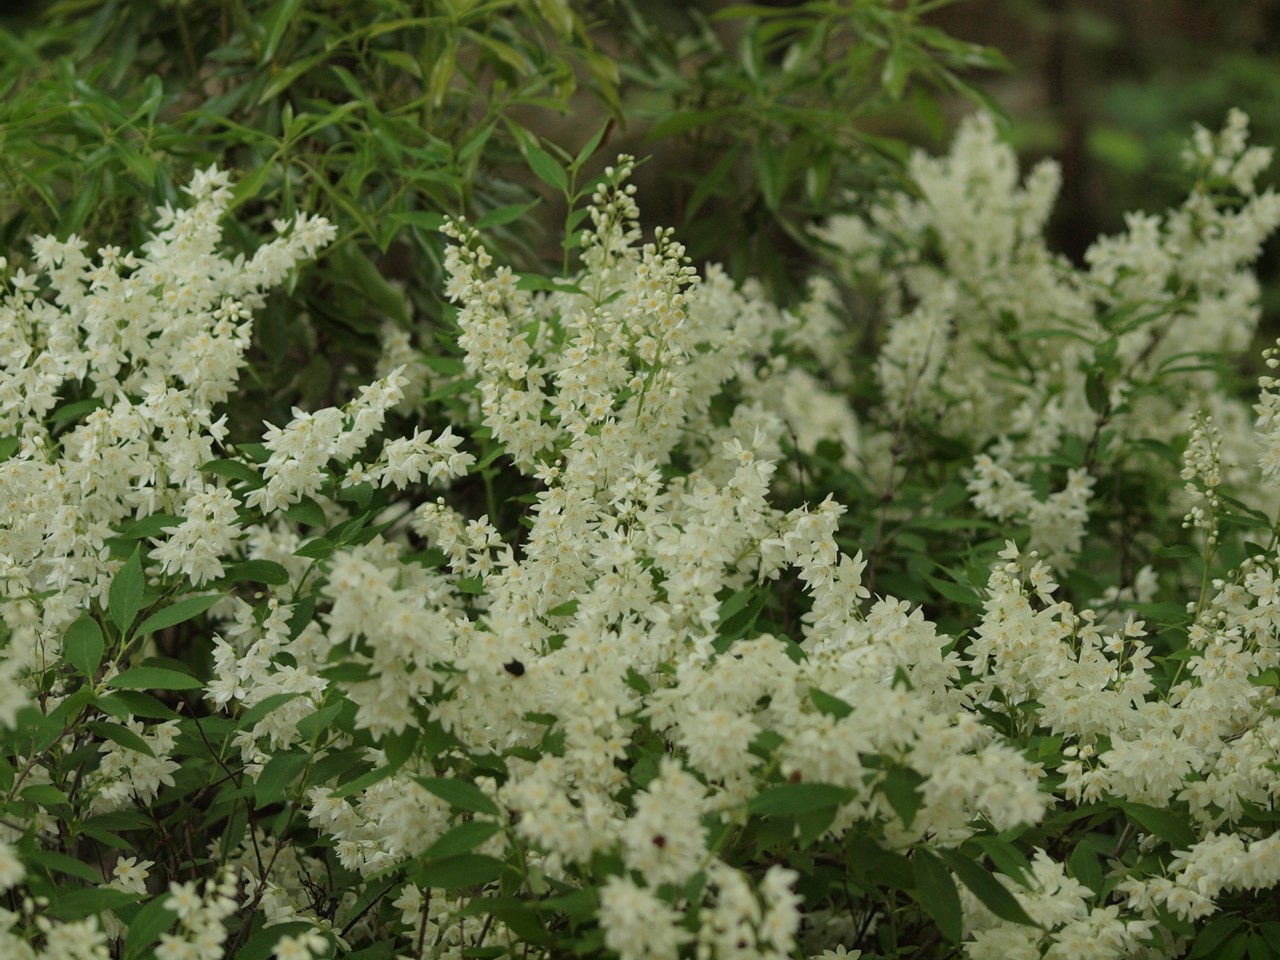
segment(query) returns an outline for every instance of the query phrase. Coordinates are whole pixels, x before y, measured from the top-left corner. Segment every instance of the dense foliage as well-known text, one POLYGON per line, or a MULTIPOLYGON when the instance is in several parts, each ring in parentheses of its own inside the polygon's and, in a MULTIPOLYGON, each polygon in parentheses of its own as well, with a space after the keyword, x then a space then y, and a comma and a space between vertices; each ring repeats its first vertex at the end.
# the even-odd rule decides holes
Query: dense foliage
POLYGON ((859 125, 903 97, 931 112, 910 78, 963 87, 950 68, 997 59, 921 24, 917 3, 729 8, 737 48, 709 24, 672 42, 624 2, 591 16, 566 3, 281 3, 56 5, 22 35, 4 32, 0 297, 0 954, 25 959, 347 957, 889 958, 1262 957, 1278 955, 1280 563, 1275 490, 1280 467, 1280 380, 1248 373, 1260 309, 1252 263, 1280 220, 1280 197, 1255 185, 1271 159, 1234 110, 1217 133, 1197 126, 1183 153, 1187 199, 1162 214, 1134 214, 1074 267, 1043 240, 1061 178, 1048 161, 1024 176, 986 111, 963 121, 946 155, 904 154, 859 125), (598 164, 615 126, 649 109, 661 136, 688 135, 718 159, 683 198, 680 229, 643 227, 634 157, 598 164), (603 106, 594 134, 569 147, 535 134, 529 108, 563 109, 579 83, 603 106), (707 252, 729 218, 742 225, 724 249, 730 268, 694 263, 683 229, 707 252))

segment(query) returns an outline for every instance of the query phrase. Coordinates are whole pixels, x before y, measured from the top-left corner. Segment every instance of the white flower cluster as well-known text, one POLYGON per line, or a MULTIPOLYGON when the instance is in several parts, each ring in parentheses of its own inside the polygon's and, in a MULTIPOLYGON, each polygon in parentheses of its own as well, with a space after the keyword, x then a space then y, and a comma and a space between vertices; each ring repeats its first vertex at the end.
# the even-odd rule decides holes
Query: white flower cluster
MULTIPOLYGON (((1222 181, 1241 195, 1239 204, 1224 203, 1203 181, 1182 206, 1162 216, 1129 215, 1125 234, 1100 239, 1086 252, 1087 272, 1048 252, 1042 232, 1061 180, 1055 164, 1043 161, 1019 184, 1015 153, 998 141, 993 118, 982 113, 964 122, 947 156, 914 155, 909 168, 920 197, 896 194, 867 217, 835 217, 818 232, 833 248, 846 276, 878 292, 887 328, 876 369, 884 403, 880 413, 890 427, 909 418, 980 447, 969 486, 976 506, 993 519, 1029 524, 1032 547, 1064 571, 1073 563, 1084 533, 1094 478, 1087 473, 1106 431, 1134 440, 1168 441, 1168 427, 1204 410, 1232 434, 1224 440, 1231 449, 1249 450, 1247 409, 1218 386, 1212 371, 1186 358, 1246 348, 1258 322, 1259 288, 1248 265, 1258 257, 1262 241, 1280 225, 1280 195, 1254 190, 1255 177, 1270 163, 1270 150, 1245 146, 1247 119, 1235 110, 1218 136, 1198 128, 1186 162, 1198 176, 1222 181), (1071 441, 1086 452, 1084 468, 1049 478, 1049 494, 1034 492, 1042 464, 1071 441)), ((1247 460, 1229 479, 1246 479, 1247 460)))
MULTIPOLYGON (((761 802, 797 786, 837 791, 825 818, 785 824, 784 846, 866 841, 897 860, 930 844, 944 852, 1041 822, 1053 802, 1044 757, 1024 749, 1032 734, 1059 738, 1051 788, 1064 804, 1100 801, 1186 810, 1196 839, 1098 894, 1052 855, 1036 851, 1028 883, 999 881, 1038 926, 1018 925, 963 895, 969 957, 1137 956, 1157 941, 1162 911, 1190 921, 1214 912, 1223 892, 1267 890, 1280 882, 1276 841, 1248 818, 1279 800, 1280 728, 1269 671, 1280 670, 1280 555, 1256 552, 1190 602, 1188 647, 1173 678, 1158 676, 1146 620, 1120 609, 1154 594, 1150 571, 1110 591, 1103 614, 1065 602, 1055 576, 1080 551, 1095 481, 1092 465, 1037 472, 1069 439, 1097 452, 1103 422, 1136 438, 1164 438, 1170 418, 1204 408, 1185 457, 1186 480, 1212 513, 1242 451, 1261 440, 1263 473, 1277 473, 1275 380, 1264 379, 1256 436, 1204 371, 1183 371, 1183 392, 1141 390, 1184 349, 1242 345, 1256 319, 1256 288, 1242 266, 1280 220, 1280 201, 1251 189, 1259 164, 1234 116, 1221 136, 1196 139, 1196 161, 1246 195, 1229 213, 1200 198, 1095 247, 1084 275, 1047 253, 1041 235, 1058 182, 1049 164, 1023 182, 988 118, 966 124, 949 158, 912 161, 920 194, 827 229, 857 271, 882 270, 889 327, 876 374, 886 405, 884 422, 860 425, 837 388, 848 383, 826 285, 788 312, 713 269, 700 278, 668 230, 643 244, 625 157, 594 194, 580 273, 560 284, 526 284, 492 258, 465 223, 449 225, 447 296, 457 305, 467 435, 493 438, 528 494, 522 530, 510 535, 463 497, 414 501, 425 486, 446 487, 477 465, 451 427, 386 438, 370 463, 360 459, 396 407, 414 408, 427 374, 391 332, 377 379, 344 405, 304 412, 238 451, 214 408, 230 396, 263 291, 333 236, 328 224, 302 217, 247 261, 217 256, 217 219, 230 197, 223 173, 196 176, 189 210, 167 211, 141 258, 103 249, 94 267, 76 242, 38 241, 35 260, 46 282, 15 272, 0 310, 2 434, 18 441, 0 467, 0 612, 9 630, 0 676, 24 687, 21 703, 57 710, 75 683, 110 684, 131 652, 127 624, 102 679, 56 672, 50 649, 78 665, 87 643, 61 637, 82 611, 106 609, 120 565, 111 543, 123 526, 161 511, 170 526, 150 543, 144 589, 210 585, 240 558, 273 562, 270 594, 229 593, 214 607, 213 676, 202 692, 243 772, 234 796, 288 807, 275 824, 259 810, 208 851, 216 862, 204 884, 165 878, 176 929, 158 933, 158 960, 220 959, 237 910, 313 925, 276 943, 276 957, 323 955, 333 939, 388 936, 374 905, 385 894, 400 936, 450 960, 522 939, 509 868, 517 858, 532 892, 591 893, 596 942, 627 960, 780 960, 812 946, 824 957, 849 957, 850 929, 805 944, 800 874, 783 863, 736 863, 726 839, 752 822, 761 802), (893 474, 893 434, 913 417, 976 451, 966 489, 984 514, 1031 528, 1025 551, 1010 542, 990 570, 979 619, 954 638, 912 604, 864 586, 868 557, 842 547, 837 497, 783 511, 771 500, 785 441, 810 452, 829 438, 845 444, 845 466, 893 474), (382 511, 367 536, 302 537, 292 516, 348 528, 347 500, 393 488, 409 502, 382 511), (58 433, 47 424, 64 382, 79 382, 93 408, 58 433), (451 863, 489 878, 463 884, 432 873, 462 836, 479 838, 451 863), (771 594, 802 605, 785 623, 756 621, 771 594), (202 472, 217 447, 236 463, 237 486, 202 472), (326 904, 314 877, 331 868, 354 880, 326 904), (1052 337, 1065 347, 1029 358, 1022 345, 1052 337), (272 778, 302 761, 306 775, 283 788, 272 778), (427 857, 428 870, 385 879, 427 857)), ((182 720, 130 720, 88 752, 77 801, 99 816, 149 805, 175 778, 182 720)), ((34 920, 36 908, 0 914, 0 949, 37 929, 50 947, 17 957, 102 957, 121 924, 34 920)), ((143 897, 156 862, 117 858, 110 889, 143 897)), ((15 835, 0 845, 0 888, 13 892, 25 879, 15 835)), ((18 758, 38 797, 57 797, 44 766, 18 758)), ((34 827, 52 835, 47 808, 34 827)))

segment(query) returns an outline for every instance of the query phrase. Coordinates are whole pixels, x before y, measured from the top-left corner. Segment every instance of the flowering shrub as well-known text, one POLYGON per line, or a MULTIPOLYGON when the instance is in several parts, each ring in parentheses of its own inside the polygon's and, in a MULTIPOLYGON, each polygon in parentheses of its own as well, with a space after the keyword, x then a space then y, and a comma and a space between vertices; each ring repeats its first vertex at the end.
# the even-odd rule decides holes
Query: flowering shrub
POLYGON ((1081 271, 1048 253, 1040 236, 1058 181, 1047 165, 1019 185, 1015 162, 983 116, 964 126, 949 157, 913 161, 916 193, 821 227, 848 279, 870 281, 885 336, 871 364, 852 354, 830 281, 814 280, 805 303, 785 311, 713 268, 699 276, 671 231, 641 238, 630 157, 605 171, 591 196, 578 269, 563 278, 516 277, 464 220, 446 226, 457 356, 418 351, 389 328, 380 375, 342 405, 304 412, 258 436, 232 436, 226 418, 267 293, 335 237, 327 221, 299 215, 247 259, 219 254, 219 223, 233 195, 225 171, 200 172, 137 255, 40 237, 27 266, 5 267, 2 362, 0 760, 0 954, 22 958, 593 957, 747 960, 793 956, 1139 957, 1280 955, 1268 892, 1280 882, 1277 566, 1273 505, 1260 499, 1280 468, 1278 380, 1245 400, 1216 354, 1247 347, 1258 316, 1249 262, 1280 219, 1280 200, 1251 187, 1269 153, 1245 145, 1243 116, 1215 136, 1198 131, 1187 155, 1199 180, 1184 207, 1098 242, 1081 271), (924 591, 923 604, 872 589, 877 581, 924 591))

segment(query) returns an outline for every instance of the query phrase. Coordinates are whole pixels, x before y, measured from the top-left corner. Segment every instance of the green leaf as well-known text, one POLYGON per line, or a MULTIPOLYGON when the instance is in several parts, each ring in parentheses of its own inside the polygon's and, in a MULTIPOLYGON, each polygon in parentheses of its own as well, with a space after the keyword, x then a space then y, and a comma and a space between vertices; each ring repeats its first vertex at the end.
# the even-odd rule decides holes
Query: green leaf
POLYGON ((841 719, 850 715, 853 711, 853 707, 844 701, 815 687, 810 687, 809 692, 810 697, 821 713, 841 719))
POLYGON ((324 528, 328 525, 324 511, 314 499, 304 496, 299 502, 291 505, 284 510, 285 516, 294 521, 316 528, 324 528))
POLYGON ((468 852, 500 831, 500 826, 494 822, 468 821, 455 826, 440 837, 427 849, 424 855, 428 858, 437 859, 468 852))
POLYGON ((108 591, 108 614, 121 632, 125 633, 136 617, 142 603, 144 588, 144 579, 141 556, 141 545, 139 544, 130 557, 115 575, 108 591))
POLYGON ((782 165, 766 129, 762 134, 756 145, 755 156, 755 166, 762 196, 768 209, 776 212, 780 202, 784 184, 782 165))
POLYGON ((209 473, 232 480, 240 480, 256 486, 262 485, 263 479, 258 473, 246 464, 236 460, 219 459, 207 462, 199 468, 201 473, 209 473))
POLYGON ((1149 833, 1167 841, 1177 850, 1189 849, 1196 841, 1196 833, 1186 820, 1168 811, 1147 805, 1129 802, 1116 801, 1115 805, 1119 808, 1133 821, 1149 833))
POLYGON ((568 182, 566 172, 552 156, 540 147, 531 144, 526 151, 526 159, 530 168, 538 178, 559 192, 564 193, 567 189, 568 182))
POLYGON ((496 815, 500 815, 501 811, 491 798, 473 784, 452 778, 440 778, 414 777, 415 781, 430 792, 443 799, 456 809, 496 815))
POLYGON ((202 682, 194 677, 171 669, 156 667, 138 667, 125 670, 107 682, 107 686, 117 689, 126 690, 177 690, 196 689, 203 686, 202 682))
POLYGON ((579 600, 575 598, 551 608, 546 611, 546 615, 552 617, 565 617, 574 615, 577 611, 579 606, 579 600))
POLYGON ((153 719, 176 719, 178 715, 170 708, 148 694, 132 690, 124 690, 105 695, 98 698, 96 704, 104 713, 122 720, 126 720, 138 717, 153 719))
POLYGON ((114 742, 127 749, 154 758, 154 753, 151 748, 142 737, 124 725, 108 721, 94 721, 87 724, 88 729, 105 739, 114 742))
POLYGON ((800 783, 782 785, 764 790, 748 802, 748 812, 764 815, 798 814, 822 808, 842 805, 852 799, 855 793, 847 788, 825 783, 800 783))
POLYGON ((913 860, 916 890, 915 899, 936 922, 941 933, 949 943, 959 943, 963 933, 961 905, 957 889, 950 873, 940 859, 926 848, 918 847, 913 852, 913 860))
POLYGON ((134 522, 119 535, 123 539, 140 539, 161 536, 168 527, 180 525, 183 521, 181 517, 163 513, 157 513, 134 522))
POLYGON ((281 800, 289 786, 307 767, 311 759, 311 754, 302 752, 277 754, 268 761, 254 786, 255 806, 260 809, 281 800))
POLYGON ((735 143, 708 173, 700 178, 684 210, 684 220, 686 224, 690 223, 702 206, 719 188, 733 167, 741 150, 741 143, 735 143))
POLYGON ((604 122, 590 138, 584 143, 575 156, 571 166, 575 170, 581 168, 582 164, 593 155, 607 134, 614 125, 614 120, 610 118, 604 122))
POLYGON ((499 206, 479 218, 475 223, 475 228, 482 231, 498 226, 504 225, 522 218, 542 201, 536 200, 527 204, 514 204, 499 206))
POLYGON ((127 960, 141 960, 151 952, 149 948, 157 942, 161 933, 168 932, 177 918, 177 913, 163 906, 169 895, 164 893, 142 907, 129 923, 126 940, 127 946, 125 956, 127 960))
POLYGON ((438 889, 449 890, 476 886, 490 882, 500 876, 505 869, 505 863, 492 857, 474 854, 461 854, 431 863, 413 876, 412 880, 416 885, 438 889))
MULTIPOLYGON (((73 921, 112 910, 137 902, 139 895, 103 886, 59 891, 57 898, 47 909, 50 916, 65 922, 73 921)), ((96 882, 102 882, 100 876, 96 882)))
POLYGON ((95 885, 102 882, 102 874, 88 864, 78 859, 59 852, 38 847, 23 851, 22 860, 28 867, 37 866, 51 873, 59 873, 86 881, 95 885))
POLYGON ((188 596, 158 611, 145 619, 136 631, 136 636, 143 636, 184 622, 200 615, 223 598, 224 594, 206 594, 208 595, 188 596))
POLYGON ((546 942, 547 932, 541 920, 529 903, 517 897, 508 896, 491 898, 479 897, 473 899, 454 915, 459 916, 483 916, 490 915, 502 921, 522 942, 537 943, 546 942))
POLYGON ((939 847, 936 852, 951 870, 990 911, 1002 919, 1029 926, 1037 925, 1027 914, 1011 892, 980 864, 962 854, 939 847))
POLYGON ((258 65, 265 65, 273 60, 280 41, 288 27, 294 22, 302 0, 278 0, 267 13, 263 22, 264 38, 258 65))
MULTIPOLYGON (((277 942, 287 936, 294 936, 312 930, 316 930, 316 924, 311 921, 286 921, 271 924, 253 934, 235 955, 235 960, 268 960, 273 956, 277 942)), ((347 953, 347 958, 355 955, 347 953)))
POLYGON ((22 789, 20 796, 24 801, 36 803, 46 807, 69 804, 70 800, 66 793, 51 784, 35 784, 22 789))
POLYGON ((250 729, 270 713, 283 704, 303 695, 301 692, 289 692, 269 695, 251 706, 236 720, 237 729, 242 730, 250 729))
POLYGON ((923 801, 919 788, 924 779, 913 769, 901 765, 889 768, 881 785, 881 789, 892 807, 902 820, 905 826, 910 826, 923 801))
POLYGON ((287 569, 280 564, 273 561, 259 559, 255 559, 234 564, 225 568, 225 579, 232 581, 245 581, 270 585, 283 585, 289 583, 289 574, 287 569))
POLYGON ((105 647, 101 629, 96 621, 86 612, 76 619, 67 629, 63 644, 64 654, 69 662, 84 676, 92 679, 101 663, 105 647))
POLYGON ((338 716, 350 702, 344 699, 339 699, 338 701, 327 705, 311 714, 300 719, 296 724, 296 728, 301 736, 308 740, 316 740, 321 730, 327 728, 332 721, 338 716))
POLYGON ((1243 921, 1240 917, 1223 915, 1215 918, 1205 925, 1196 938, 1191 950, 1187 955, 1189 960, 1205 957, 1212 957, 1219 946, 1233 933, 1240 927, 1243 921))
POLYGON ((1073 877, 1096 893, 1101 893, 1104 879, 1102 868, 1094 851, 1086 843, 1080 842, 1067 861, 1073 877))

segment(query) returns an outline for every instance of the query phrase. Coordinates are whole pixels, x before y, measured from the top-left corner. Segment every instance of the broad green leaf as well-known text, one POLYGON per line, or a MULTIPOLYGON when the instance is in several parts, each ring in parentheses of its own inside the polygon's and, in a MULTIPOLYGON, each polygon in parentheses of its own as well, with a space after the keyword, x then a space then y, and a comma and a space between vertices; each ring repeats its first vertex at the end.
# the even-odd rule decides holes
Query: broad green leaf
POLYGON ((203 686, 202 682, 194 677, 171 669, 156 667, 138 667, 125 670, 107 682, 107 686, 122 690, 177 690, 196 689, 203 686))
POLYGON ((961 904, 953 878, 944 864, 934 853, 923 847, 917 847, 912 854, 916 888, 915 899, 936 922, 940 931, 947 941, 954 944, 960 942, 963 931, 961 904))
POLYGON ((278 802, 283 798, 288 788, 306 768, 311 758, 309 753, 296 752, 278 754, 272 757, 264 767, 255 784, 254 789, 255 804, 259 808, 278 802))
POLYGON ((1213 957, 1218 947, 1241 926, 1243 920, 1238 917, 1227 915, 1221 915, 1209 921, 1196 937, 1191 950, 1187 955, 1188 960, 1196 960, 1200 958, 1213 957))
POLYGON ((147 617, 136 630, 136 636, 143 636, 184 622, 200 615, 223 598, 224 594, 207 594, 203 595, 185 597, 147 617))
MULTIPOLYGON (((271 924, 254 933, 235 955, 235 960, 269 960, 274 956, 276 944, 285 936, 294 936, 316 929, 316 924, 311 921, 286 921, 271 924)), ((347 958, 355 955, 346 953, 347 958)))
POLYGON ((272 694, 263 698, 242 713, 236 721, 236 730, 252 730, 253 726, 277 707, 282 707, 290 701, 301 697, 301 692, 292 692, 292 694, 272 694))
POLYGON ((889 803, 902 820, 905 826, 910 826, 923 801, 919 788, 923 778, 913 769, 901 766, 894 766, 887 771, 884 780, 881 784, 881 789, 889 803))
POLYGON ((1129 818, 1149 833, 1168 841, 1176 850, 1186 850, 1196 842, 1196 832, 1185 819, 1169 811, 1138 803, 1117 801, 1115 805, 1121 809, 1129 818))
POLYGON ((48 915, 65 922, 77 920, 128 905, 137 901, 137 894, 106 887, 91 887, 60 891, 55 901, 48 906, 48 915))
POLYGON ((141 556, 141 545, 138 545, 130 557, 118 571, 113 579, 108 592, 108 614, 121 632, 125 633, 132 624, 141 606, 144 589, 144 579, 141 556))
POLYGON ((748 802, 748 812, 764 815, 798 814, 826 807, 837 807, 851 800, 854 792, 847 788, 825 783, 799 783, 782 785, 764 790, 748 802))
POLYGON ((20 795, 24 801, 36 803, 46 807, 57 805, 69 804, 70 800, 65 792, 50 784, 36 784, 23 788, 20 795))
POLYGON ((1102 868, 1094 851, 1085 843, 1081 842, 1072 853, 1068 860, 1068 866, 1074 878, 1096 893, 1101 893, 1104 878, 1102 868))
POLYGON ((442 858, 467 852, 484 842, 500 831, 501 827, 497 823, 478 821, 467 821, 452 828, 436 840, 427 850, 424 855, 432 859, 442 858))
POLYGON ((545 942, 547 938, 547 931, 539 917, 528 902, 520 898, 508 896, 491 898, 477 897, 466 904, 456 915, 461 916, 485 916, 490 915, 502 921, 522 942, 535 943, 545 942))
POLYGON ((252 468, 241 461, 235 460, 220 459, 207 462, 201 465, 200 472, 213 474, 227 479, 243 481, 258 486, 263 483, 262 477, 252 468))
POLYGON ((809 691, 810 697, 821 713, 841 719, 850 715, 853 711, 853 707, 839 698, 824 692, 816 687, 810 687, 809 691))
POLYGON ((92 721, 87 724, 88 729, 103 738, 128 749, 154 758, 154 753, 151 748, 142 737, 124 725, 108 721, 92 721))
POLYGON ((992 913, 1004 920, 1034 927, 1036 923, 1029 917, 1012 893, 981 865, 960 853, 940 847, 936 852, 951 870, 992 913))
POLYGON ((314 499, 304 496, 299 502, 291 505, 284 510, 285 516, 294 521, 316 528, 325 528, 328 524, 324 511, 314 499))
POLYGON ((272 585, 283 585, 289 583, 289 574, 286 568, 280 564, 273 561, 258 559, 253 559, 230 565, 225 568, 225 579, 232 581, 244 581, 272 585))
POLYGON ((473 784, 452 778, 439 778, 415 777, 416 782, 429 791, 447 802, 455 809, 497 815, 502 813, 494 801, 473 784))
POLYGON ((302 718, 297 722, 296 727, 300 735, 308 740, 315 740, 322 729, 327 728, 330 724, 342 711, 349 702, 343 699, 327 705, 309 715, 302 718))
POLYGON ((580 601, 576 598, 551 608, 546 611, 546 616, 557 617, 565 617, 574 615, 577 611, 580 601))
POLYGON ((163 905, 168 898, 168 893, 162 893, 155 899, 143 906, 129 923, 126 939, 127 946, 125 956, 127 960, 141 960, 153 953, 150 949, 158 940, 161 933, 168 932, 177 918, 177 914, 163 905))
POLYGON ((436 889, 450 890, 476 886, 487 883, 498 878, 505 869, 505 863, 492 857, 475 854, 461 854, 431 863, 412 877, 415 884, 436 889))
POLYGON ((69 662, 85 677, 93 678, 102 660, 105 647, 101 629, 96 621, 86 612, 76 619, 67 629, 63 644, 64 654, 69 662))
POLYGON ((152 719, 176 719, 178 715, 169 707, 150 695, 136 690, 121 690, 99 697, 96 702, 97 707, 107 714, 121 720, 128 720, 137 717, 152 719))
POLYGON ((27 867, 35 866, 43 868, 51 873, 59 873, 80 879, 96 885, 103 880, 100 872, 81 860, 56 851, 38 847, 23 851, 22 858, 27 867))

